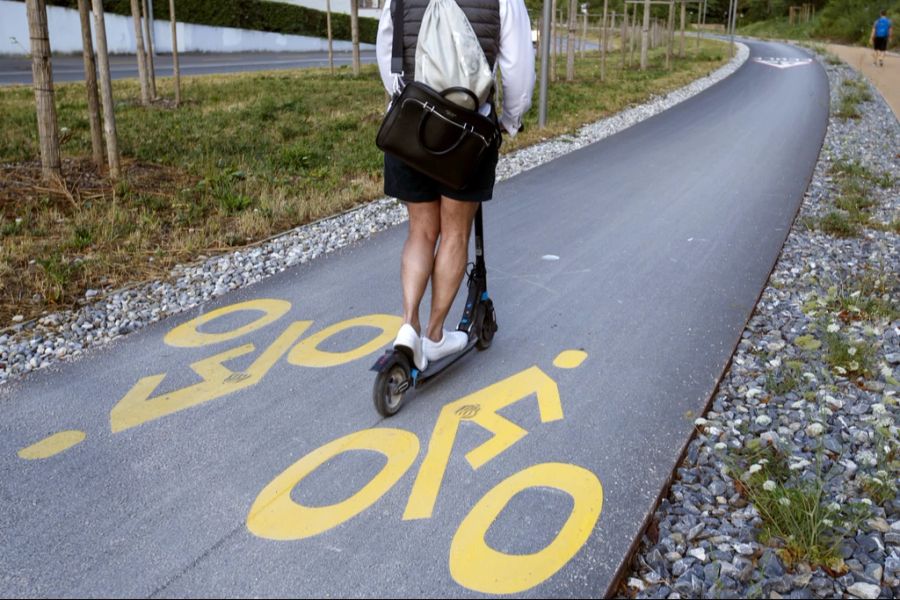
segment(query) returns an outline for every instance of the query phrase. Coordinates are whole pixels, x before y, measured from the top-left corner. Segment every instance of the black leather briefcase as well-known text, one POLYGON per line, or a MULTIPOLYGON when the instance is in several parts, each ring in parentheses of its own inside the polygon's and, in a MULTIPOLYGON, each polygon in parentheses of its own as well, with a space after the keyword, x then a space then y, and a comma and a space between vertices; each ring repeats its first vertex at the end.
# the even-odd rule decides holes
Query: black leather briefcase
POLYGON ((399 96, 394 99, 377 135, 376 144, 382 151, 392 154, 417 170, 455 190, 463 190, 478 169, 488 150, 500 144, 500 133, 496 120, 447 100, 444 96, 456 92, 467 93, 478 103, 473 93, 465 88, 452 88, 439 92, 420 82, 407 83, 399 96))

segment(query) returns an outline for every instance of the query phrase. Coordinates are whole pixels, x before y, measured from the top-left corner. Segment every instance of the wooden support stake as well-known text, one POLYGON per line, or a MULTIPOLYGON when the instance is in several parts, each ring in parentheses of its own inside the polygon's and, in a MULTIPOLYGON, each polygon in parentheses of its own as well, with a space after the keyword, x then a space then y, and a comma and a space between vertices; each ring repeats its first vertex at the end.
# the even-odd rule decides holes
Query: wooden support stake
POLYGON ((143 8, 143 15, 144 31, 147 44, 147 64, 149 79, 151 100, 156 100, 157 94, 155 75, 155 64, 153 40, 151 29, 153 26, 148 8, 148 0, 142 0, 143 8))
POLYGON ((92 159, 98 170, 102 172, 105 167, 102 127, 96 68, 90 22, 90 13, 86 0, 78 0, 78 7, 81 25, 83 56, 88 109, 92 147, 92 159))
MULTIPOLYGON (((100 82, 101 102, 103 109, 104 125, 110 178, 115 179, 121 178, 120 159, 117 141, 117 132, 110 73, 107 38, 105 24, 105 18, 102 0, 92 0, 97 49, 98 69, 100 82)), ((170 15, 172 19, 174 23, 174 15, 170 15)))
POLYGON ((608 22, 607 12, 608 8, 608 0, 604 0, 602 22, 600 34, 601 69, 600 78, 601 82, 605 81, 608 37, 608 32, 607 28, 608 22))
POLYGON ((181 93, 180 70, 177 36, 177 25, 175 9, 175 0, 169 0, 170 10, 170 23, 172 43, 173 70, 174 74, 175 96, 175 106, 179 107, 181 103, 181 93))

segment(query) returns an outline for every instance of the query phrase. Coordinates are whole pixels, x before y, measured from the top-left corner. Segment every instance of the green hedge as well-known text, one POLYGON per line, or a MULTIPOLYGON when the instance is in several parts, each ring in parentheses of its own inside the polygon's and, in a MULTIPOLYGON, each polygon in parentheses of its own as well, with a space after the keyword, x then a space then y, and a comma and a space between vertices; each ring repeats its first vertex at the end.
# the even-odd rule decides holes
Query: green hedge
MULTIPOLYGON (((178 21, 204 25, 245 29, 325 38, 327 34, 326 13, 321 11, 284 3, 261 0, 176 0, 176 16, 178 21)), ((350 15, 332 13, 332 31, 335 39, 351 40, 350 15)), ((360 42, 375 43, 378 23, 375 18, 359 18, 360 42)), ((104 9, 111 14, 131 15, 130 0, 103 0, 104 9)), ((153 4, 155 18, 169 20, 169 7, 167 1, 158 1, 153 4)), ((47 4, 77 9, 77 0, 47 0, 47 4)))

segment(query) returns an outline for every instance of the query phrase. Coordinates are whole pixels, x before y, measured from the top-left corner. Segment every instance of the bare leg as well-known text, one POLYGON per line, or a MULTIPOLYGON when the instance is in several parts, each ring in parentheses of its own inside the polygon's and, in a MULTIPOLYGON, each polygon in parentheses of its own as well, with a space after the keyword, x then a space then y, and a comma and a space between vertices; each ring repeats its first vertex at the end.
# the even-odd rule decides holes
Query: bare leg
POLYGON ((403 293, 403 314, 404 322, 410 324, 417 332, 421 331, 419 316, 419 307, 435 264, 435 247, 441 228, 441 202, 405 203, 410 216, 408 237, 404 245, 401 263, 401 278, 403 293))
POLYGON ((442 196, 440 204, 440 243, 434 263, 432 278, 432 298, 430 318, 426 336, 433 341, 440 342, 443 336, 443 325, 455 297, 459 289, 468 259, 468 247, 473 218, 480 203, 458 201, 442 196))

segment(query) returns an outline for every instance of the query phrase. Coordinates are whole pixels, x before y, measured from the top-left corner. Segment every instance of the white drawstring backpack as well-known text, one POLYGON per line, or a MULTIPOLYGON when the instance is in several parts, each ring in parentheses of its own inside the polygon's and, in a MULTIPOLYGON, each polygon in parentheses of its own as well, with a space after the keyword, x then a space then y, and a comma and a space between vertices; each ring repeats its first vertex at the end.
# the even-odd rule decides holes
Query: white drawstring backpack
POLYGON ((492 73, 477 37, 466 15, 454 0, 430 0, 425 12, 419 33, 415 57, 415 80, 425 84, 439 92, 458 87, 469 89, 478 99, 478 106, 472 106, 472 97, 464 92, 452 92, 446 95, 448 100, 471 110, 477 110, 488 98, 494 82, 492 73))

